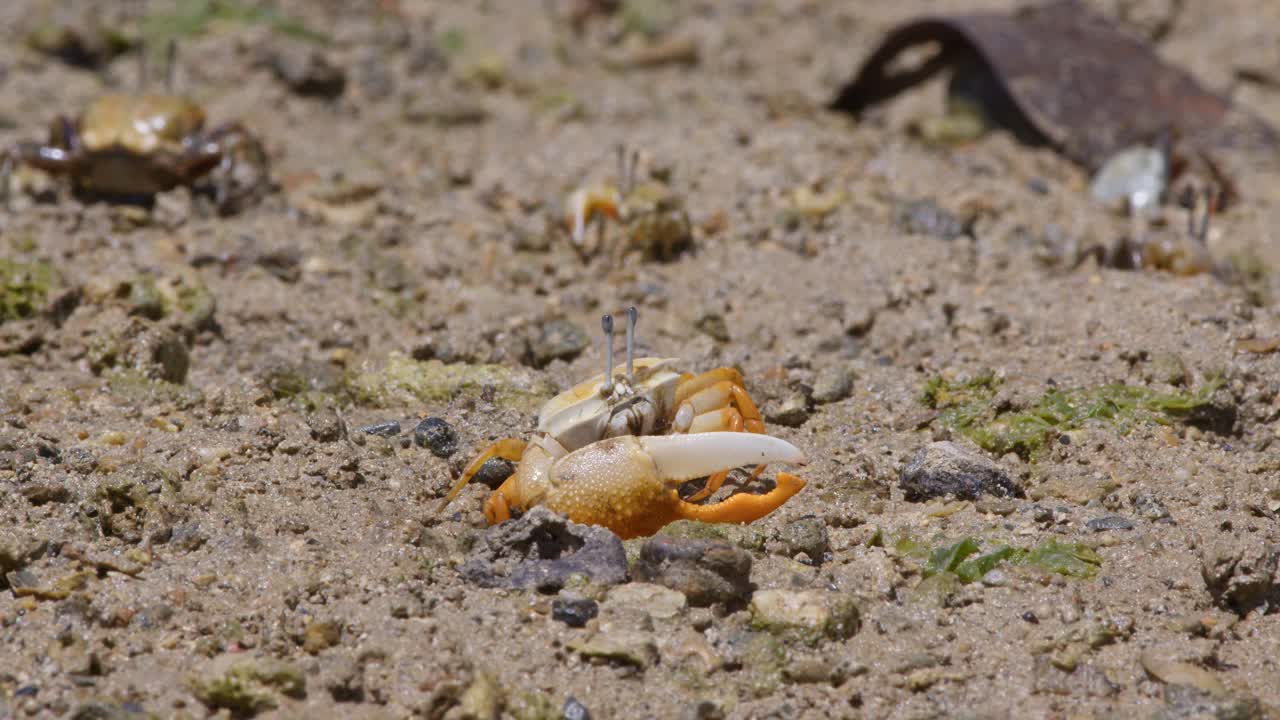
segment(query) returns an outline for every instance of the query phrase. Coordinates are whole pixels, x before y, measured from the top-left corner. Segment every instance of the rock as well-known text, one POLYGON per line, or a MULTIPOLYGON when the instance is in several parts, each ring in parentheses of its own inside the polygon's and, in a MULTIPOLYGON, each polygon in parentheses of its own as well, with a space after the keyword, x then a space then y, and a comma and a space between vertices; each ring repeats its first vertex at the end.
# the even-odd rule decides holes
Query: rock
POLYGON ((1144 669, 1154 678, 1166 684, 1191 686, 1203 692, 1219 695, 1226 693, 1226 688, 1213 672, 1190 663, 1178 661, 1155 647, 1142 652, 1139 659, 1144 669))
POLYGON ((319 652, 338 644, 341 638, 342 628, 340 623, 333 621, 325 621, 313 620, 306 625, 304 632, 304 638, 303 647, 304 651, 314 655, 319 652))
POLYGON ((838 402, 847 398, 852 392, 854 377, 853 371, 847 367, 842 365, 822 367, 815 378, 812 397, 816 404, 821 405, 838 402))
POLYGON ((779 532, 777 541, 783 554, 789 558, 801 553, 806 554, 813 564, 821 564, 831 548, 826 524, 822 519, 810 516, 788 523, 779 532))
POLYGON ((1202 557, 1202 575, 1207 589, 1218 606, 1235 612, 1242 616, 1259 607, 1280 607, 1280 544, 1263 544, 1243 540, 1224 540, 1204 550, 1202 557))
POLYGON ((1124 517, 1116 516, 1106 516, 1089 520, 1086 524, 1089 529, 1095 532, 1099 532, 1117 530, 1131 530, 1135 527, 1133 522, 1124 517))
POLYGON ((210 662, 198 676, 189 679, 188 683, 194 695, 211 710, 226 709, 237 716, 252 716, 266 710, 278 707, 278 695, 299 699, 306 697, 305 678, 301 671, 291 665, 275 659, 246 657, 240 654, 224 654, 210 662))
POLYGON ((483 464, 471 481, 473 483, 481 484, 495 491, 515 470, 515 464, 502 458, 491 458, 483 464))
POLYGON ((651 618, 657 620, 671 619, 685 612, 688 606, 686 595, 660 585, 640 582, 632 582, 615 587, 608 594, 606 600, 608 607, 625 610, 632 609, 645 613, 651 618))
POLYGON ((321 442, 335 442, 347 436, 346 425, 340 416, 331 408, 323 408, 313 413, 306 419, 312 439, 321 442))
POLYGON ((719 523, 708 523, 686 520, 680 520, 666 526, 659 531, 658 536, 702 540, 711 540, 726 543, 753 552, 764 552, 766 543, 765 533, 760 526, 719 523))
POLYGON ((811 404, 809 398, 803 390, 793 389, 785 395, 780 403, 767 407, 764 412, 766 420, 771 423, 787 427, 799 427, 807 421, 811 413, 811 404))
POLYGON ((490 674, 483 672, 478 672, 471 683, 461 696, 459 703, 462 718, 469 720, 497 720, 501 711, 503 702, 502 691, 496 679, 490 674))
POLYGON ((954 214, 938 205, 933 199, 922 199, 906 203, 899 207, 895 215, 895 224, 904 231, 911 234, 926 235, 949 241, 971 233, 970 223, 966 223, 954 214))
POLYGON ((553 619, 563 622, 570 627, 581 628, 585 626, 588 620, 596 617, 599 611, 598 604, 595 600, 584 598, 556 598, 552 603, 552 615, 553 619))
POLYGON ((1189 374, 1187 367, 1179 355, 1172 353, 1156 353, 1152 358, 1145 374, 1149 380, 1174 386, 1181 386, 1186 384, 1189 374))
POLYGON ((542 506, 537 506, 518 519, 489 528, 483 536, 483 541, 460 568, 463 578, 479 587, 532 588, 542 592, 557 592, 575 575, 585 576, 593 582, 605 585, 615 585, 627 581, 627 559, 621 540, 607 529, 573 523, 542 506))
POLYGON ((1172 519, 1168 510, 1154 495, 1148 492, 1137 492, 1131 499, 1131 504, 1135 512, 1140 518, 1153 522, 1168 522, 1172 519))
POLYGON ((180 384, 184 382, 190 365, 189 349, 182 337, 172 329, 135 317, 130 319, 121 326, 107 330, 92 342, 88 354, 91 370, 100 374, 111 367, 132 371, 147 379, 180 384))
POLYGON ((458 439, 456 433, 446 420, 438 417, 429 417, 422 420, 414 429, 414 441, 420 447, 427 449, 435 456, 443 459, 451 456, 456 452, 458 445, 458 439))
POLYGON ((725 343, 729 342, 731 338, 726 321, 723 315, 717 312, 705 312, 695 320, 694 325, 696 329, 717 341, 725 343))
POLYGON ((564 705, 562 713, 563 720, 590 720, 591 716, 589 710, 573 696, 569 696, 564 705))
POLYGON ((1024 497, 1023 489, 1013 481, 999 464, 948 441, 930 443, 916 453, 902 471, 899 482, 907 500, 915 502, 952 495, 959 499, 975 500, 984 495, 1024 497))
POLYGON ((398 421, 392 420, 373 424, 359 428, 358 432, 365 434, 373 435, 386 438, 390 438, 399 435, 401 431, 401 427, 398 421))
POLYGON ((753 595, 750 606, 753 628, 777 634, 793 636, 800 640, 812 643, 825 639, 837 640, 852 637, 860 629, 860 612, 850 596, 828 591, 771 589, 758 591, 753 595))
MULTIPOLYGON (((140 720, 146 717, 138 710, 127 709, 128 703, 122 705, 114 703, 101 701, 90 701, 81 704, 68 716, 69 720, 140 720)), ((0 713, 4 706, 0 703, 0 713)))
POLYGON ((342 67, 336 65, 320 50, 309 44, 301 42, 280 42, 273 42, 269 63, 277 78, 298 95, 331 99, 342 95, 346 85, 346 74, 342 67))
POLYGON ((484 365, 461 363, 447 364, 436 359, 417 361, 397 353, 390 353, 382 369, 363 373, 350 380, 349 385, 361 402, 371 407, 416 406, 445 403, 461 398, 482 399, 501 407, 533 412, 559 390, 539 373, 530 370, 495 364, 484 365))
POLYGON ((646 541, 642 547, 635 571, 637 580, 654 583, 683 593, 691 606, 707 606, 717 603, 735 604, 743 602, 751 593, 750 573, 752 561, 750 554, 738 548, 714 541, 667 537, 659 535, 646 541))
POLYGON ((1262 703, 1254 696, 1207 692, 1194 686, 1183 684, 1167 684, 1164 689, 1165 707, 1155 714, 1151 716, 1151 720, 1246 720, 1273 717, 1273 713, 1266 712, 1262 703))
POLYGON ((566 320, 556 319, 543 324, 538 335, 530 344, 528 359, 528 364, 538 368, 543 368, 555 360, 571 361, 590 345, 590 337, 581 327, 566 320))
POLYGON ((620 629, 597 633, 586 640, 575 640, 568 643, 568 648, 589 660, 593 660, 645 669, 658 665, 659 655, 657 646, 650 634, 641 631, 620 629))

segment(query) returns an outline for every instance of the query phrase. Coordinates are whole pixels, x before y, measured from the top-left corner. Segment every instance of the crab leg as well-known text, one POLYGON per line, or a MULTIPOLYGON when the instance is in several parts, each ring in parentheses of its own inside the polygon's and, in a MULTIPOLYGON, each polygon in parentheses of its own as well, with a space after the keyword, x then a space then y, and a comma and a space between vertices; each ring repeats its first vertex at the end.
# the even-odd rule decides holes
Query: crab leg
POLYGON ((465 470, 438 507, 437 512, 441 511, 457 496, 484 464, 495 457, 500 458, 513 462, 520 462, 522 458, 527 445, 526 441, 513 438, 503 438, 492 444, 475 459, 465 470))
MULTIPOLYGON (((701 433, 723 430, 741 432, 764 433, 764 426, 762 416, 742 384, 741 374, 733 368, 721 368, 695 376, 689 376, 677 387, 675 403, 677 408, 674 425, 678 428, 687 423, 687 433, 701 433)), ((709 477, 703 489, 688 498, 689 502, 697 502, 714 494, 728 477, 728 472, 721 472, 709 477)), ((753 480, 763 472, 765 465, 757 465, 752 474, 753 480)))

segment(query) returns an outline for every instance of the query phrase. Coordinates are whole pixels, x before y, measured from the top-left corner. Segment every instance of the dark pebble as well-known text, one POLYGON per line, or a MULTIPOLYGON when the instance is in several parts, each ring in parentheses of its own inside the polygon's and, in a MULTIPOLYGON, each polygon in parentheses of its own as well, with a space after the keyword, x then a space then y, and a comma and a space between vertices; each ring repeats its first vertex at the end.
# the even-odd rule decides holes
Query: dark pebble
POLYGON ((900 229, 912 234, 927 235, 949 241, 970 233, 970 226, 954 214, 940 206, 932 199, 922 199, 902 205, 896 214, 896 223, 900 229))
POLYGON ((515 465, 509 461, 501 458, 490 458, 480 469, 473 478, 472 482, 482 484, 495 491, 515 470, 515 465))
POLYGON ((454 454, 457 450, 458 440, 456 433, 446 421, 438 417, 428 417, 420 422, 414 430, 414 439, 418 446, 428 449, 437 457, 446 458, 454 454))
POLYGON ((563 720, 590 720, 591 715, 588 709, 579 701, 574 696, 569 696, 566 701, 563 710, 563 720))
POLYGON ((598 605, 596 601, 589 599, 570 599, 556 598, 552 604, 552 617, 564 623, 570 627, 577 628, 584 627, 587 621, 597 616, 598 612, 598 605))
POLYGON ((999 464, 986 457, 965 449, 951 442, 943 441, 929 444, 915 454, 901 472, 899 483, 908 501, 914 502, 949 496, 959 499, 975 500, 984 495, 1000 497, 1024 497, 1024 491, 1005 471, 999 464))
POLYGON ((751 594, 750 576, 752 561, 751 553, 726 544, 708 540, 656 536, 644 543, 635 570, 636 579, 661 585, 685 594, 691 606, 702 607, 718 603, 734 604, 745 601, 751 594))
POLYGON ((1033 611, 1027 611, 1022 614, 1021 618, 1025 621, 1032 624, 1039 624, 1039 618, 1033 611))
POLYGON ((1134 527, 1134 523, 1128 519, 1118 516, 1108 516, 1106 517, 1096 518, 1087 522, 1087 527, 1094 532, 1099 532, 1115 530, 1132 530, 1134 527))
POLYGON ((37 695, 39 691, 37 686, 31 685, 28 685, 17 688, 13 693, 14 697, 33 697, 37 695))
POLYGON ((401 427, 399 421, 391 420, 370 425, 359 428, 359 432, 366 434, 374 435, 386 438, 396 437, 401 431, 401 427))

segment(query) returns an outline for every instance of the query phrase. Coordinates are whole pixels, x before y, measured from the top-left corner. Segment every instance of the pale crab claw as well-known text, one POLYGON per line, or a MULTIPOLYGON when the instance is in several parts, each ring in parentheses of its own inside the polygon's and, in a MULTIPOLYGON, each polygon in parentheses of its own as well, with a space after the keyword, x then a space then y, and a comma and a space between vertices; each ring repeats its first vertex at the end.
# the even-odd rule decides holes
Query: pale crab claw
MULTIPOLYGON (((683 519, 714 523, 751 523, 773 512, 805 487, 805 480, 785 472, 778 473, 775 488, 763 494, 739 493, 707 506, 681 500, 676 489, 682 481, 745 465, 778 463, 803 464, 806 459, 799 449, 782 439, 756 433, 712 432, 691 435, 665 436, 621 436, 601 440, 556 460, 547 475, 550 486, 541 502, 553 510, 574 518, 576 522, 606 526, 624 539, 650 535, 671 522, 683 519)), ((500 521, 507 514, 502 507, 511 503, 500 488, 485 511, 500 521)))
POLYGON ((764 465, 778 463, 804 465, 808 461, 801 450, 783 439, 763 434, 730 432, 709 432, 686 435, 646 436, 638 438, 640 445, 653 461, 660 479, 669 484, 677 484, 724 470, 755 464, 764 465))
POLYGON ((586 226, 597 212, 602 213, 616 220, 620 218, 621 196, 617 190, 611 187, 580 189, 574 191, 569 197, 566 209, 566 222, 570 226, 572 240, 575 245, 582 247, 586 232, 586 226))

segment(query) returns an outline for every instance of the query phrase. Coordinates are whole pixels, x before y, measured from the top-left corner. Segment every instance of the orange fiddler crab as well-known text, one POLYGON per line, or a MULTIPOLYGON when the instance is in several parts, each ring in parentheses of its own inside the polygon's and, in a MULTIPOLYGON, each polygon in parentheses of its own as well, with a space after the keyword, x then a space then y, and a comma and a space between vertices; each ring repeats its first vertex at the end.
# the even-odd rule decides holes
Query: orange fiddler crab
POLYGON ((636 183, 636 174, 640 154, 634 151, 629 154, 624 146, 617 146, 619 187, 608 183, 578 188, 570 194, 566 203, 564 221, 569 230, 572 246, 584 260, 599 253, 605 246, 605 218, 610 218, 621 226, 622 241, 613 243, 612 249, 616 263, 626 252, 637 251, 650 260, 670 260, 691 244, 693 229, 681 197, 664 182, 651 181, 636 183), (595 241, 588 242, 587 227, 595 221, 597 229, 595 241))
POLYGON ((537 435, 532 440, 500 439, 485 450, 468 466, 439 507, 444 509, 489 459, 497 457, 518 463, 515 472, 484 502, 484 513, 490 526, 509 519, 513 510, 524 511, 541 504, 579 523, 605 526, 623 539, 650 535, 677 519, 748 524, 776 510, 806 485, 800 477, 780 471, 774 489, 762 495, 740 493, 712 505, 695 504, 717 491, 733 468, 755 464, 754 478, 770 463, 806 464, 805 455, 790 442, 764 434, 764 423, 737 370, 723 367, 697 375, 677 373, 674 358, 634 358, 634 331, 637 315, 634 307, 628 311, 626 364, 613 366, 613 317, 605 314, 602 321, 606 342, 606 373, 582 382, 548 401, 540 411, 537 435), (677 494, 681 483, 708 476, 705 488, 684 500, 677 494))
MULTIPOLYGON (((231 123, 207 130, 203 108, 188 98, 172 93, 176 46, 172 41, 168 46, 165 92, 112 93, 99 96, 76 120, 60 115, 51 123, 48 142, 22 142, 5 152, 0 162, 0 198, 7 203, 11 175, 16 165, 27 165, 52 174, 68 176, 76 188, 101 195, 121 197, 144 197, 209 178, 218 210, 225 212, 260 190, 267 180, 267 156, 259 141, 239 124, 231 123)), ((144 53, 140 54, 141 85, 146 85, 146 62, 144 53)))

